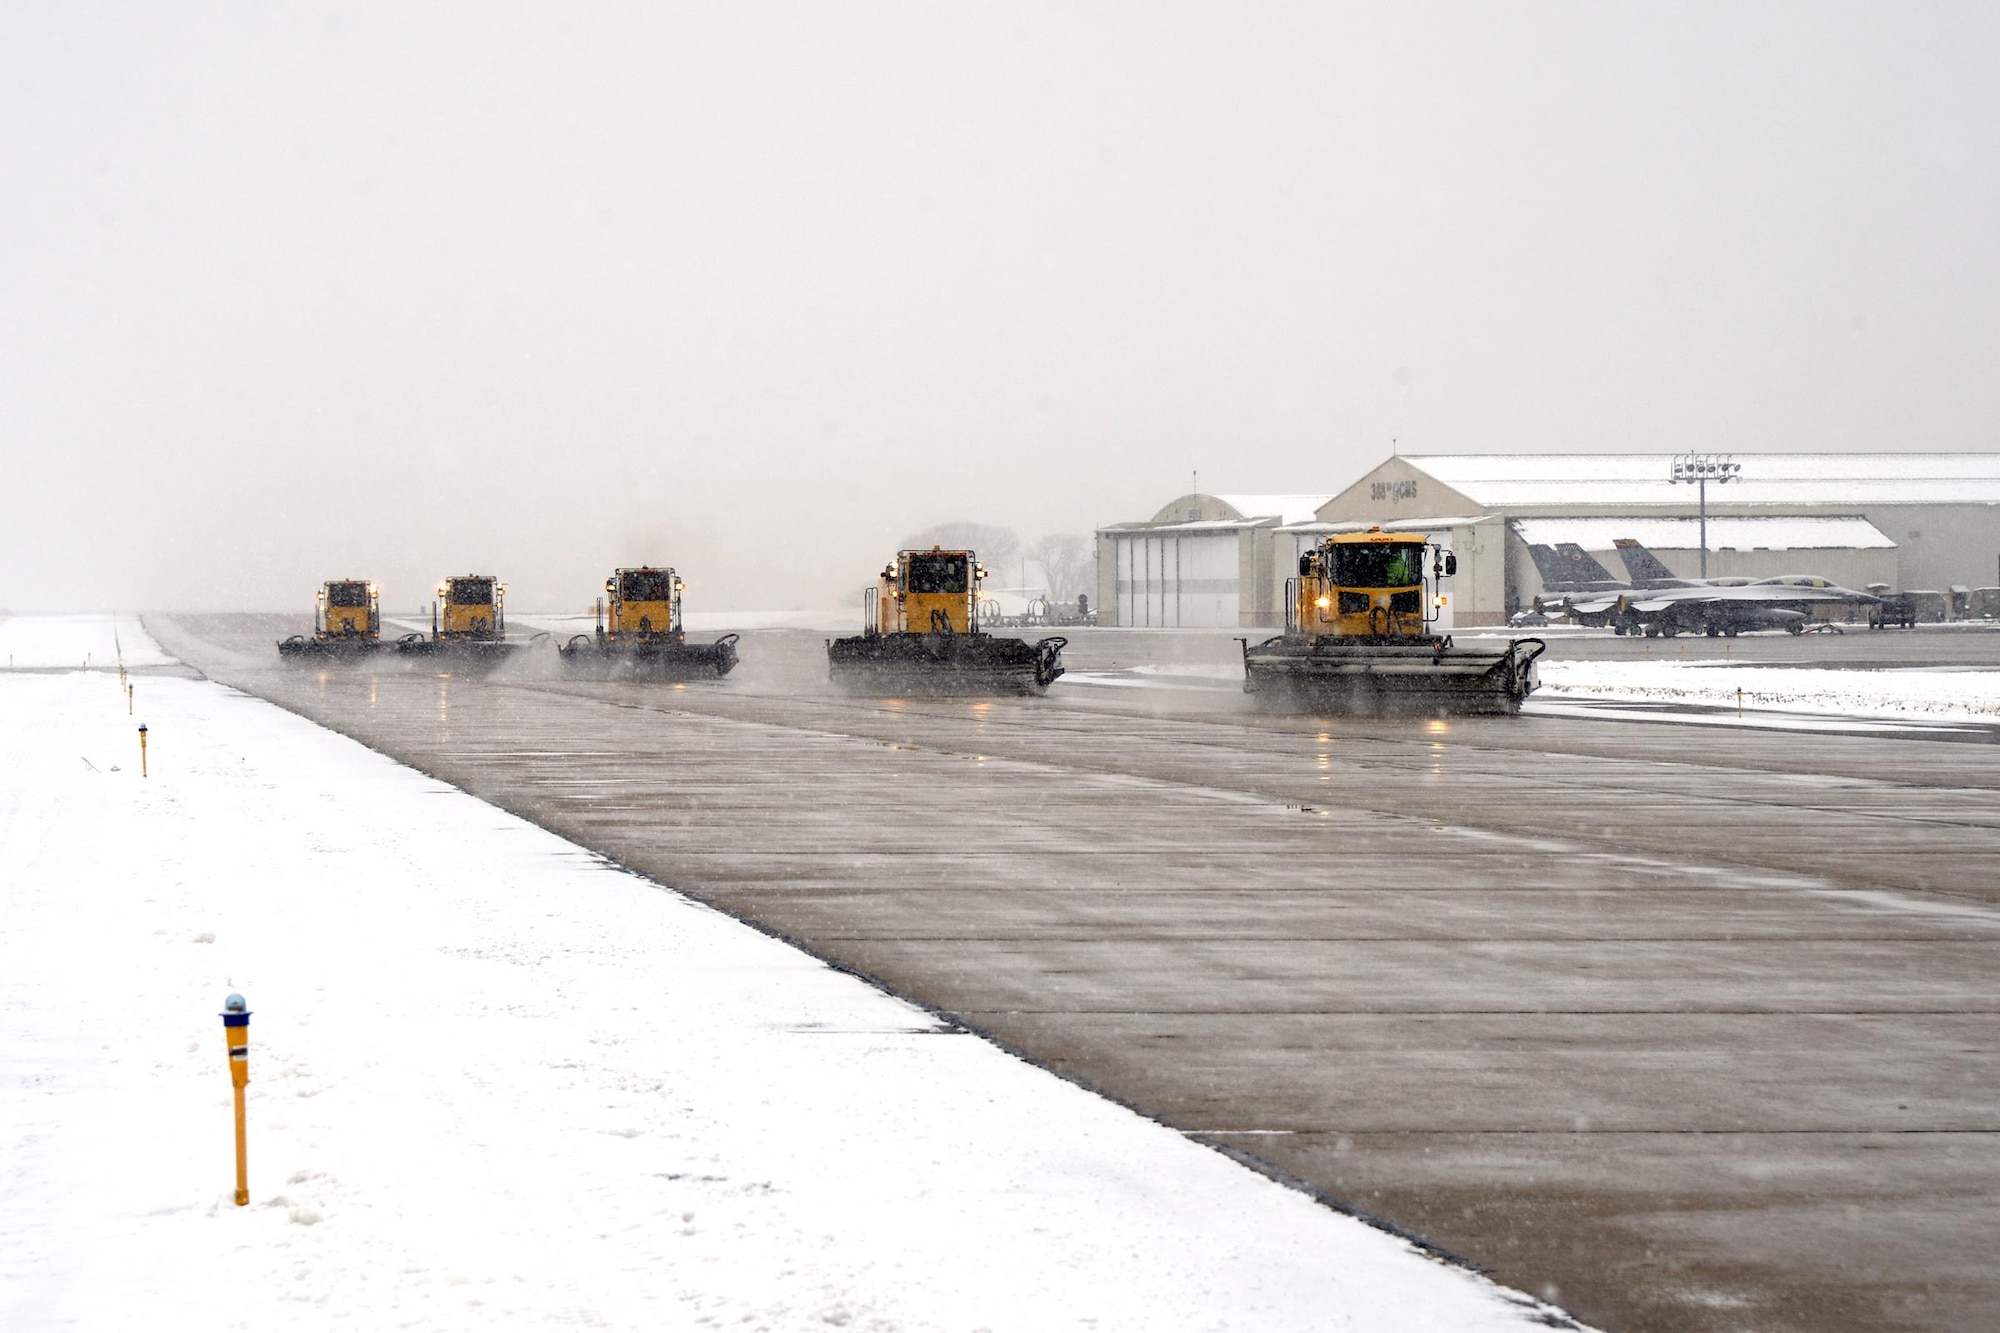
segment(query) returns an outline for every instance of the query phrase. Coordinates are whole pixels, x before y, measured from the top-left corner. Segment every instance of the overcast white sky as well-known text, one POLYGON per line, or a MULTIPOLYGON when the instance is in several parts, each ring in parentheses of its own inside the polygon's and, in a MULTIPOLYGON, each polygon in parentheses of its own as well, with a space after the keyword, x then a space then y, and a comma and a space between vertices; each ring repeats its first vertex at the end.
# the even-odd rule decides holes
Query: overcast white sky
POLYGON ((1181 490, 1334 491, 1390 449, 1992 449, 2000 446, 2000 7, 1988 4, 1026 5, 86 5, 9 0, 0 13, 0 607, 307 608, 318 580, 349 573, 383 580, 391 607, 416 606, 444 572, 500 572, 517 607, 585 607, 612 565, 674 561, 700 610, 844 603, 909 531, 960 516, 1038 534, 1146 516, 1181 490))

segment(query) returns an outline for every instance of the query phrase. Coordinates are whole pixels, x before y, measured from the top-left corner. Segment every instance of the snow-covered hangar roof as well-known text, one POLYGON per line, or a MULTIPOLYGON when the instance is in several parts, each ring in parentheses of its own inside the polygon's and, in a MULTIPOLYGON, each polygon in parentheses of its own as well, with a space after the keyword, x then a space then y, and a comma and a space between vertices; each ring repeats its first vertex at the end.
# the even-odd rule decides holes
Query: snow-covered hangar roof
POLYGON ((1108 525, 1098 530, 1104 532, 1142 531, 1155 534, 1174 533, 1228 532, 1254 529, 1269 526, 1269 517, 1194 520, 1179 522, 1152 522, 1138 521, 1108 525))
MULTIPOLYGON (((1897 544, 1861 516, 1787 516, 1711 516, 1707 522, 1709 550, 1739 550, 1893 549, 1897 544)), ((1552 546, 1569 541, 1587 550, 1608 551, 1621 539, 1635 540, 1654 550, 1695 550, 1700 544, 1700 523, 1696 517, 1666 516, 1592 516, 1588 517, 1528 518, 1512 519, 1514 529, 1526 543, 1552 546)))
POLYGON ((1233 507, 1244 517, 1276 517, 1283 525, 1311 521, 1320 508, 1333 498, 1332 493, 1287 495, 1278 494, 1222 495, 1214 497, 1233 507))
POLYGON ((1227 494, 1195 493, 1182 495, 1160 509, 1150 520, 1107 525, 1099 531, 1153 529, 1169 526, 1191 530, 1197 527, 1232 528, 1255 528, 1313 520, 1318 509, 1332 499, 1332 494, 1227 494))
MULTIPOLYGON (((1734 482, 1709 487, 1709 505, 1797 505, 2000 504, 2000 453, 1828 454, 1730 453, 1743 470, 1734 482)), ((1674 454, 1433 454, 1403 455, 1401 460, 1479 504, 1491 508, 1542 505, 1677 506, 1689 504, 1693 487, 1669 481, 1674 454)))
POLYGON ((1310 535, 1357 532, 1380 526, 1384 531, 1429 533, 1499 521, 1500 515, 1471 515, 1467 516, 1428 517, 1384 522, 1344 521, 1316 521, 1282 525, 1278 531, 1310 535))

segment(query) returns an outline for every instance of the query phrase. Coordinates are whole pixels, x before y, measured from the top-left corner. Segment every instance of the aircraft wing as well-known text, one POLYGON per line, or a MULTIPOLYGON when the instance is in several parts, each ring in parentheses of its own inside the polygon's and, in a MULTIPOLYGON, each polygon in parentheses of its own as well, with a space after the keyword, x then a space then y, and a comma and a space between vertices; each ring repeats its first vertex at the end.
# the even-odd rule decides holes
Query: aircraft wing
POLYGON ((1636 601, 1631 605, 1642 611, 1658 610, 1672 604, 1729 603, 1759 605, 1783 605, 1807 602, 1826 602, 1877 601, 1872 595, 1842 588, 1799 585, 1752 584, 1736 586, 1658 589, 1649 591, 1644 601, 1636 601))

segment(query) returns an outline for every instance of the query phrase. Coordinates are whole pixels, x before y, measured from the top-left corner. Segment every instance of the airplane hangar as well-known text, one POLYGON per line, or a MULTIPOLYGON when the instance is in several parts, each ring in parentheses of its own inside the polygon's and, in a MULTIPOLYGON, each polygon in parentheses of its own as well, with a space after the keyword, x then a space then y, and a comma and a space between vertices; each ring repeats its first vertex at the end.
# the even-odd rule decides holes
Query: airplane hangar
POLYGON ((1286 558, 1294 550, 1291 538, 1280 536, 1280 528, 1309 523, 1332 494, 1310 495, 1183 495, 1168 503, 1149 520, 1115 525, 1097 531, 1097 602, 1100 624, 1170 627, 1247 627, 1281 623, 1286 558))
POLYGON ((1676 482, 1674 464, 1688 456, 1663 454, 1439 454, 1392 456, 1335 494, 1183 495, 1146 520, 1109 525, 1096 533, 1100 624, 1265 628, 1284 624, 1285 586, 1301 552, 1327 533, 1381 526, 1423 533, 1457 555, 1459 573, 1446 591, 1439 629, 1498 625, 1542 590, 1529 546, 1573 542, 1624 579, 1616 541, 1638 540, 1683 578, 1701 574, 1701 512, 1706 501, 1708 575, 1760 577, 1813 573, 1845 586, 1947 591, 2000 585, 2000 453, 1855 454, 1737 453, 1728 481, 1676 482))

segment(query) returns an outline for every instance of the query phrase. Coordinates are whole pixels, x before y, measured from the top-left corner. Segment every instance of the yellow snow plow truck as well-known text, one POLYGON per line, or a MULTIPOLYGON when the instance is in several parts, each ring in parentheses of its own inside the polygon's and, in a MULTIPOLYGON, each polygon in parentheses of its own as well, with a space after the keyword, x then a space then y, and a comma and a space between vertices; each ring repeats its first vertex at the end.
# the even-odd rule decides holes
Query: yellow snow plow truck
POLYGON ((505 587, 495 575, 447 576, 438 587, 438 600, 432 606, 433 625, 428 639, 421 632, 404 635, 395 646, 405 655, 441 657, 469 663, 497 663, 518 645, 507 642, 504 609, 505 587))
POLYGON ((1365 532, 1331 534, 1301 556, 1297 578, 1288 581, 1287 632, 1255 645, 1244 640, 1245 691, 1277 704, 1337 713, 1512 714, 1538 685, 1534 662, 1547 647, 1541 639, 1518 639, 1498 648, 1457 647, 1450 636, 1432 633, 1436 587, 1456 572, 1456 556, 1431 546, 1421 534, 1383 531, 1378 525, 1365 532))
POLYGON ((668 679, 726 676, 737 663, 737 634, 725 634, 711 644, 688 644, 681 611, 684 584, 672 568, 638 567, 616 569, 605 584, 605 596, 594 607, 596 622, 593 634, 576 634, 558 649, 564 665, 574 671, 604 675, 629 675, 668 679))
POLYGON ((852 691, 899 695, 1040 694, 1063 672, 1059 657, 1067 639, 1051 636, 1031 644, 1022 639, 996 637, 980 628, 977 617, 978 585, 986 575, 973 551, 933 548, 928 551, 904 550, 880 574, 877 584, 864 595, 864 633, 828 642, 830 676, 834 683, 852 691))
POLYGON ((324 582, 316 596, 314 633, 310 636, 293 635, 277 644, 282 657, 291 660, 363 656, 381 647, 380 630, 379 589, 373 582, 357 579, 337 579, 324 582))

